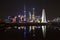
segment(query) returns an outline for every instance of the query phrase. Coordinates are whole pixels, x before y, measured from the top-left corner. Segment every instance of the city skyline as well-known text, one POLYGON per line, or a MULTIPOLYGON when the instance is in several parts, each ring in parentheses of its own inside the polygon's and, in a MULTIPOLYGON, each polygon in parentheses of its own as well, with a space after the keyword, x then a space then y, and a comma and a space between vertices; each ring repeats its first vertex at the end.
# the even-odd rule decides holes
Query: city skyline
POLYGON ((24 3, 26 5, 26 9, 29 11, 30 9, 32 11, 33 6, 35 9, 35 14, 37 15, 41 15, 42 11, 42 9, 45 9, 47 16, 48 19, 52 19, 56 17, 60 17, 59 13, 60 15, 60 9, 59 11, 60 7, 59 3, 60 4, 58 1, 54 1, 54 0, 53 1, 51 0, 47 1, 49 0, 36 0, 38 1, 34 0, 28 0, 30 1, 26 0, 25 1, 23 0, 12 0, 14 1, 10 0, 8 1, 9 0, 4 1, 4 0, 1 1, 3 2, 0 2, 1 5, 0 10, 1 10, 0 13, 0 18, 3 18, 9 16, 13 16, 17 14, 19 12, 21 12, 23 14, 24 3))

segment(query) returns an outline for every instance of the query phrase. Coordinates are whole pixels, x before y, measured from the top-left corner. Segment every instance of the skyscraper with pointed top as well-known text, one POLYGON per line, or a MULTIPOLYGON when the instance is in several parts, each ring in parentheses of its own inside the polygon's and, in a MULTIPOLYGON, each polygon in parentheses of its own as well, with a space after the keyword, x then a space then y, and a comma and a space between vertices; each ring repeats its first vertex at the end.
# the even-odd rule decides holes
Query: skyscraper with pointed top
POLYGON ((32 19, 35 20, 35 13, 34 15, 35 11, 34 13, 35 8, 33 8, 33 10, 32 19))
POLYGON ((26 6, 24 4, 24 21, 26 21, 26 6))
POLYGON ((42 12, 42 21, 40 22, 46 23, 47 22, 46 19, 45 9, 43 9, 42 12))

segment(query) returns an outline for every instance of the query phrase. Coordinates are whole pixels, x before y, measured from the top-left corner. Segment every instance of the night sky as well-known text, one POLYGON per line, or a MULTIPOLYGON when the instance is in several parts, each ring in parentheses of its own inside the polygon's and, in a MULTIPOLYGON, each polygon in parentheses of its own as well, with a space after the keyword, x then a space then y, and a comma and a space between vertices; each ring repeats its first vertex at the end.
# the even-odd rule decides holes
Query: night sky
POLYGON ((18 14, 19 11, 22 15, 23 13, 24 4, 25 4, 28 11, 32 11, 33 6, 35 9, 35 15, 41 15, 42 8, 43 9, 45 9, 47 17, 47 19, 52 19, 56 17, 60 17, 60 2, 57 0, 58 1, 52 0, 54 1, 50 0, 1 0, 0 3, 0 18, 4 18, 8 16, 14 16, 18 14))

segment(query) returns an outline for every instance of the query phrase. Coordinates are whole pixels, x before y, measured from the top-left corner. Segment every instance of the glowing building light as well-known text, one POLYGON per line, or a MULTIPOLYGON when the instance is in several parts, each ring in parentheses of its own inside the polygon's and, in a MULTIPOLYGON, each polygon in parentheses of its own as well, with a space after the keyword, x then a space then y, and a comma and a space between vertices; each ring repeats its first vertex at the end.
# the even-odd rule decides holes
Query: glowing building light
POLYGON ((16 18, 13 18, 12 21, 12 23, 15 23, 16 22, 16 18))
POLYGON ((17 18, 17 16, 13 17, 16 18, 17 18))
POLYGON ((35 11, 34 13, 35 8, 33 8, 33 10, 32 19, 35 20, 35 11))
POLYGON ((17 28, 20 29, 20 27, 17 28))
POLYGON ((24 29, 24 26, 21 26, 22 29, 24 29))
POLYGON ((32 26, 32 30, 35 30, 35 26, 32 26))
POLYGON ((26 21, 26 6, 24 4, 24 21, 26 21))
POLYGON ((31 12, 29 12, 29 19, 31 19, 31 12))
POLYGON ((30 32, 32 30, 31 26, 29 26, 30 32))
POLYGON ((20 15, 17 16, 20 17, 20 15))

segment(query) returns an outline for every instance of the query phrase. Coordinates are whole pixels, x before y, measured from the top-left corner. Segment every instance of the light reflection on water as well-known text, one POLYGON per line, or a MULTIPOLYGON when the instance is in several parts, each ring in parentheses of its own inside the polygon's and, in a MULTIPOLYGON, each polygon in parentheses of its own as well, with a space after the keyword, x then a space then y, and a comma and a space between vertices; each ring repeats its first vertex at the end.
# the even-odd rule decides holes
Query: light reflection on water
MULTIPOLYGON (((29 29, 30 28, 25 26, 24 27, 17 27, 16 25, 14 29, 15 29, 20 32, 19 33, 21 33, 22 36, 23 36, 24 40, 25 38, 28 38, 28 37, 30 38, 31 37, 31 38, 34 38, 34 37, 36 38, 39 39, 39 38, 42 38, 41 34, 42 35, 42 32, 41 32, 42 30, 41 30, 41 26, 35 26, 35 30, 33 30, 33 26, 32 29, 29 29), (21 32, 23 30, 23 32, 21 32), (31 36, 29 37, 29 36, 31 36)), ((52 27, 50 26, 49 28, 47 27, 47 29, 46 30, 49 30, 47 31, 47 38, 49 38, 49 36, 53 36, 51 38, 53 38, 55 35, 58 35, 60 33, 60 30, 59 31, 60 27, 52 27)), ((4 30, 5 32, 7 32, 7 30, 4 30)), ((9 29, 10 30, 10 29, 9 29)), ((15 30, 14 30, 15 31, 15 30)), ((60 37, 60 36, 59 37, 60 37)))

